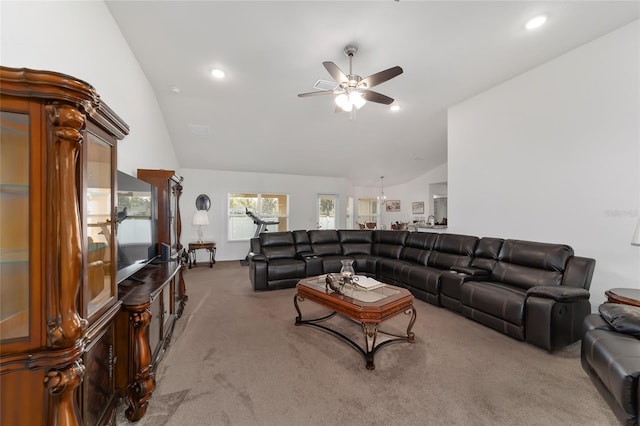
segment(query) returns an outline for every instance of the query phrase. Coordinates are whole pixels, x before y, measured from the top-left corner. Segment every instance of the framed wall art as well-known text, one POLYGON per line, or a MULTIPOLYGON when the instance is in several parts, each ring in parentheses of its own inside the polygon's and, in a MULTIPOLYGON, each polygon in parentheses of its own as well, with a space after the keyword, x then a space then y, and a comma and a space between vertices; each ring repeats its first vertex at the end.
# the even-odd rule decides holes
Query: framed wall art
POLYGON ((386 211, 389 212, 400 212, 401 208, 401 204, 400 200, 387 200, 385 206, 386 204, 386 211))
POLYGON ((425 212, 425 204, 423 201, 419 201, 417 202, 412 202, 412 214, 424 214, 425 212))

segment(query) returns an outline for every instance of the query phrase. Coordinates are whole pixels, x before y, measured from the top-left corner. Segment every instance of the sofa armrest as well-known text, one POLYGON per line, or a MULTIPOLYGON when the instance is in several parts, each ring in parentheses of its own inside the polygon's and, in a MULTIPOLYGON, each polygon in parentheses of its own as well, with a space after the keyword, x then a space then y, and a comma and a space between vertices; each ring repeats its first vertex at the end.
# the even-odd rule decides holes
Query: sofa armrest
POLYGON ((527 296, 534 296, 551 299, 561 302, 572 302, 580 300, 588 300, 590 296, 589 291, 583 288, 570 287, 564 286, 536 286, 530 288, 527 292, 527 296))
POLYGON ((251 261, 255 262, 264 261, 262 262, 267 261, 267 257, 263 254, 251 252, 248 255, 248 260, 251 261))
POLYGON ((472 276, 477 276, 479 277, 484 276, 488 276, 491 272, 484 269, 472 267, 459 266, 453 265, 450 270, 472 276))

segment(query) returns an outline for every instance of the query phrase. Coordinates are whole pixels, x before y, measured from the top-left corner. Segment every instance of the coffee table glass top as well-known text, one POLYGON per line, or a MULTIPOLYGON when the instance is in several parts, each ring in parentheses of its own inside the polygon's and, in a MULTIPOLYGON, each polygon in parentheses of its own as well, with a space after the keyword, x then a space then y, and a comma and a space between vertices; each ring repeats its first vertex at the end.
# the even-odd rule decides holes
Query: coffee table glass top
MULTIPOLYGON (((384 285, 380 287, 368 290, 360 288, 356 286, 345 285, 343 291, 344 295, 336 295, 339 296, 344 296, 345 298, 360 302, 370 303, 379 301, 391 296, 399 295, 400 290, 388 285, 384 285)), ((322 292, 326 292, 326 274, 318 276, 307 278, 300 281, 298 285, 302 285, 322 292)))

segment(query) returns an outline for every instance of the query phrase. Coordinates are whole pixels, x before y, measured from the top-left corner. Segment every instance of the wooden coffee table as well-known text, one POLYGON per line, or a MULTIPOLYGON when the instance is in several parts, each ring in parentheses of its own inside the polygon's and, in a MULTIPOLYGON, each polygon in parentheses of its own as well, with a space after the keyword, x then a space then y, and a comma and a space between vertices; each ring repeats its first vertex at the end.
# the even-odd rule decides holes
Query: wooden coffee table
POLYGON ((298 315, 295 322, 296 326, 307 325, 323 329, 347 342, 364 356, 366 363, 366 368, 371 370, 375 369, 374 358, 375 353, 382 347, 395 342, 405 342, 414 343, 416 335, 411 331, 416 319, 416 313, 413 303, 414 297, 408 290, 390 285, 371 290, 358 290, 352 291, 346 290, 344 295, 326 289, 325 276, 304 278, 297 285, 297 292, 294 298, 294 305, 298 315), (360 345, 338 331, 320 323, 332 317, 337 313, 361 324, 365 340, 364 347, 360 345), (387 319, 400 313, 410 315, 409 321, 405 335, 394 334, 380 330, 378 325, 387 319), (306 299, 333 311, 329 314, 318 318, 308 319, 303 319, 299 304, 306 299), (378 333, 391 337, 381 342, 377 342, 378 333))

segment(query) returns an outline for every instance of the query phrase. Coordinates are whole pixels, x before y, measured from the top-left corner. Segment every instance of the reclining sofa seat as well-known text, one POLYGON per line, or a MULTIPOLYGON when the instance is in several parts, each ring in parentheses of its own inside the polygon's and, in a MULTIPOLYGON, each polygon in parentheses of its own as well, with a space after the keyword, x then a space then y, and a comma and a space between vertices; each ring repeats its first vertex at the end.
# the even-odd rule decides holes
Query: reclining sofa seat
POLYGON ((591 311, 588 290, 596 260, 576 257, 572 248, 566 245, 514 240, 506 240, 502 245, 498 258, 490 274, 485 279, 466 281, 461 287, 461 295, 462 313, 467 317, 504 333, 519 340, 524 340, 552 352, 557 347, 568 345, 580 339, 582 319, 591 311))
POLYGON ((354 259, 353 267, 357 275, 376 276, 378 257, 372 255, 373 245, 373 231, 369 230, 339 230, 338 233, 343 256, 354 259))
POLYGON ((477 241, 477 237, 453 234, 419 233, 410 233, 405 241, 404 246, 396 259, 383 258, 379 263, 378 275, 384 281, 408 288, 415 296, 435 305, 440 305, 439 295, 440 291, 440 278, 444 271, 448 271, 455 266, 468 266, 477 241))
POLYGON ((342 248, 337 230, 309 230, 308 234, 312 252, 315 257, 311 259, 307 259, 307 263, 321 264, 321 271, 318 272, 318 267, 314 266, 308 275, 317 275, 327 273, 334 273, 339 272, 342 266, 341 260, 350 259, 348 256, 343 255, 342 248))
POLYGON ((461 298, 462 286, 466 281, 486 279, 493 269, 498 259, 498 256, 504 240, 499 238, 483 237, 477 243, 470 266, 453 266, 452 269, 441 275, 440 284, 440 305, 459 313, 462 313, 462 305, 460 301, 461 298))
POLYGON ((251 241, 250 266, 250 277, 255 290, 276 289, 294 287, 300 279, 306 277, 306 263, 297 255, 293 232, 283 231, 261 233, 258 238, 251 241))

